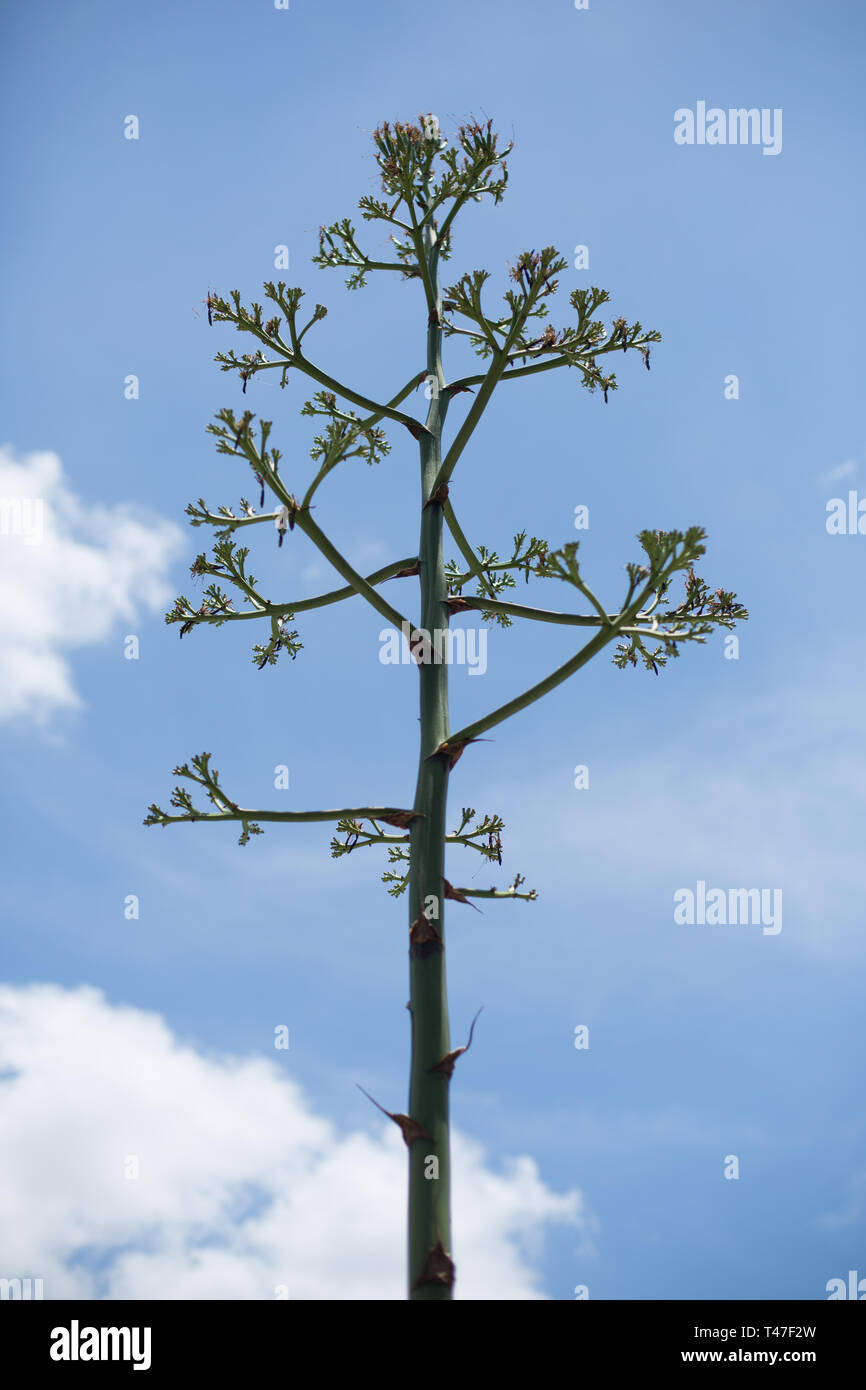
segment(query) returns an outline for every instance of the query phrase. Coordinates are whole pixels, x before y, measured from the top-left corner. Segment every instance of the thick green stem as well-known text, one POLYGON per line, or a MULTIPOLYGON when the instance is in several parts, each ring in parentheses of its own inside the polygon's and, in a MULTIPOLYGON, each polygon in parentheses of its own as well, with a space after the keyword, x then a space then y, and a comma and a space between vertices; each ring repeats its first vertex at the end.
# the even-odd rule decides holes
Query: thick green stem
MULTIPOLYGON (((409 1146, 409 1298, 415 1300, 450 1300, 452 1293, 450 1210, 449 1081, 445 1071, 432 1070, 450 1050, 444 939, 443 887, 449 760, 430 755, 449 736, 448 663, 431 660, 419 664, 421 744, 414 810, 422 817, 411 826, 410 869, 410 1007, 412 1038, 409 1114, 431 1138, 416 1139, 409 1146)), ((441 362, 440 304, 435 239, 431 229, 424 229, 429 279, 435 298, 428 331, 427 372, 439 385, 432 392, 425 433, 420 438, 422 507, 419 552, 422 625, 433 640, 448 624, 442 538, 443 521, 441 501, 428 501, 441 464, 441 432, 448 401, 441 362)))

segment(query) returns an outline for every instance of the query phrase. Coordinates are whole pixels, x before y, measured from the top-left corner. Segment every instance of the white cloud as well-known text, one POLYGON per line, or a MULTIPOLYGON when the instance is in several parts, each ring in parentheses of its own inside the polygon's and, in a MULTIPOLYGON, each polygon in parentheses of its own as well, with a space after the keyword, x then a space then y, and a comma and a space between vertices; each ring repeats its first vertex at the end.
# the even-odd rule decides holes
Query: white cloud
MULTIPOLYGON (((283 1284, 293 1299, 403 1299, 405 1149, 396 1127, 387 1121, 373 1133, 342 1133, 320 1115, 274 1060, 205 1055, 178 1041, 159 1014, 110 1005, 96 988, 43 985, 0 987, 0 1071, 4 1116, 4 1175, 0 1190, 0 1227, 3 1231, 3 1278, 43 1278, 45 1298, 268 1299, 283 1284), (135 1154, 141 1177, 124 1178, 124 1161, 135 1154)), ((532 1158, 514 1158, 494 1173, 479 1144, 457 1134, 454 1145, 454 1213, 459 1297, 501 1300, 544 1298, 533 1263, 546 1225, 572 1227, 577 1252, 591 1248, 592 1221, 577 1190, 557 1195, 544 1184, 532 1158)))
POLYGON ((137 519, 128 505, 89 505, 67 488, 59 456, 50 452, 31 453, 16 461, 9 446, 0 446, 0 720, 26 716, 43 723, 55 710, 80 708, 67 653, 105 640, 120 622, 132 624, 141 606, 154 611, 170 602, 172 595, 165 581, 166 568, 182 544, 182 529, 169 521, 137 519))

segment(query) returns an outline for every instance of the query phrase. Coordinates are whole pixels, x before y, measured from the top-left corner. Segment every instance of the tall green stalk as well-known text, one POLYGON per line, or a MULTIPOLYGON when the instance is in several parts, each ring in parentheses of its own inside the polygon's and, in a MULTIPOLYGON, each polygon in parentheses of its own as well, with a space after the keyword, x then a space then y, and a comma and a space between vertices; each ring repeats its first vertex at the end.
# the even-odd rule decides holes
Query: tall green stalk
MULTIPOLYGON (((449 736, 448 665, 433 659, 419 662, 420 708, 420 753, 414 807, 418 817, 411 829, 409 898, 410 920, 410 1011, 412 1035, 409 1113, 431 1137, 429 1141, 416 1141, 409 1146, 409 1298, 422 1300, 449 1299, 452 1292, 450 1192, 449 1081, 446 1071, 433 1070, 450 1050, 444 935, 444 898, 446 811, 450 759, 437 751, 449 736)), ((433 300, 427 335, 427 376, 431 398, 420 445, 421 469, 421 521, 419 547, 421 626, 431 636, 435 658, 437 635, 447 628, 449 614, 443 552, 443 505, 430 494, 442 460, 441 437, 448 400, 441 360, 441 300, 438 281, 438 253, 432 229, 424 234, 424 251, 433 300)))

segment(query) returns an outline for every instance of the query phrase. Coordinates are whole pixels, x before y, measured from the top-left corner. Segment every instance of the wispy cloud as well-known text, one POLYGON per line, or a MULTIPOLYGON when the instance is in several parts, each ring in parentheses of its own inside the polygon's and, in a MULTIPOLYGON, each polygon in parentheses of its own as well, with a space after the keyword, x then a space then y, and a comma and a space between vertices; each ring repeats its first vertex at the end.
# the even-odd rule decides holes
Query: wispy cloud
POLYGON ((847 460, 839 465, 820 475, 818 480, 822 482, 837 481, 853 475, 857 469, 857 465, 855 461, 851 460, 847 460))
POLYGON ((861 956, 865 945, 858 906, 866 896, 866 870, 861 845, 866 798, 858 749, 866 736, 866 720, 859 691, 865 664, 862 644, 854 642, 799 674, 796 685, 762 697, 743 697, 733 715, 730 700, 706 705, 699 716, 682 725, 668 743, 659 740, 651 753, 606 762, 585 752, 592 774, 589 790, 572 790, 568 777, 525 785, 516 804, 507 784, 494 785, 483 793, 493 805, 508 804, 508 848, 519 846, 521 868, 548 892, 569 891, 579 857, 581 891, 620 904, 641 900, 634 931, 655 911, 673 921, 672 892, 701 878, 723 887, 763 885, 784 890, 785 924, 777 940, 825 957, 861 956))

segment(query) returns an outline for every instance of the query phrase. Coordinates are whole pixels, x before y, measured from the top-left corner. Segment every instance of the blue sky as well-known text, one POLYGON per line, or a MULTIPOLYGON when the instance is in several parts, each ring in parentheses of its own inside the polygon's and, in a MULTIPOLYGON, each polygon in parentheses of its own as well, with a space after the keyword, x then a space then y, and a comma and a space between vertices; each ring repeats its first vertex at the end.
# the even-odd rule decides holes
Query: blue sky
MULTIPOLYGON (((330 308, 310 339, 326 369, 385 399, 423 362, 425 315, 416 286, 377 282, 349 295, 340 274, 311 266, 318 225, 352 213, 375 182, 369 134, 379 121, 435 111, 445 132, 475 114, 515 141, 505 202, 465 213, 447 273, 486 265, 496 294, 522 248, 589 246, 590 270, 566 270, 552 321, 568 322, 568 291, 594 283, 611 291, 611 311, 662 331, 650 373, 624 358, 609 405, 560 372, 502 387, 460 464, 451 498, 473 539, 503 550, 519 528, 559 544, 572 538, 575 505, 591 509, 580 552, 594 588, 615 604, 638 529, 703 524, 710 536, 702 571, 748 604, 737 660, 726 660, 720 635, 655 676, 598 662, 470 751, 454 771, 450 804, 500 812, 507 824, 502 884, 520 870, 541 898, 449 915, 449 977, 455 1045, 481 1003, 485 1011, 451 1090, 456 1127, 484 1150, 485 1174, 529 1154, 547 1194, 582 1193, 580 1227, 549 1212, 519 1256, 543 1296, 565 1300, 583 1283, 593 1298, 822 1298, 827 1280, 866 1267, 866 1150, 860 1109, 864 973, 862 535, 828 536, 826 502, 866 486, 862 408, 863 12, 855 3, 592 3, 398 5, 218 3, 111 5, 99 1, 13 11, 3 18, 2 429, 6 491, 39 477, 53 520, 43 547, 3 535, 4 980, 33 1010, 9 1011, 10 1043, 86 984, 92 1018, 146 1010, 221 1075, 261 1057, 343 1136, 383 1132, 356 1081, 396 1111, 406 1105, 405 902, 385 895, 372 853, 331 862, 328 826, 277 827, 241 850, 231 827, 143 828, 145 806, 169 800, 173 765, 206 748, 238 800, 282 809, 411 801, 417 731, 415 671, 378 662, 380 618, 359 601, 298 617, 304 651, 260 673, 251 665, 252 623, 178 637, 161 619, 207 535, 184 527, 186 502, 235 503, 251 486, 234 462, 216 454, 204 427, 220 407, 245 405, 272 421, 291 487, 310 477, 303 383, 252 382, 246 398, 211 358, 239 342, 227 327, 208 328, 202 302, 210 286, 255 298, 285 243, 291 282, 330 308), (675 925, 672 894, 698 882, 783 889, 784 929, 675 925), (674 111, 697 105, 782 109, 783 149, 675 145, 674 111), (273 1027, 288 1024, 292 1048, 274 1055, 273 1027), (290 766, 290 791, 274 791, 274 765, 290 766), (590 789, 573 789, 575 764, 590 766, 590 789), (740 1157, 740 1180, 723 1179, 725 1155, 740 1157), (571 1045, 579 1023, 591 1027, 588 1052, 571 1045), (127 114, 140 117, 140 140, 122 138, 127 114), (139 636, 140 660, 124 660, 125 635, 139 636), (124 920, 126 895, 140 897, 140 919, 124 920), (128 373, 140 377, 140 399, 123 398, 128 373), (739 377, 739 400, 724 398, 727 375, 739 377), (61 992, 27 996, 36 981, 61 992)), ((366 571, 415 551, 418 465, 412 439, 391 431, 392 454, 374 470, 349 463, 319 493, 317 523, 366 571)), ((517 626, 490 634, 487 674, 453 671, 454 728, 506 700, 572 654, 567 631, 517 626)), ((299 534, 257 542, 254 572, 283 601, 334 587, 327 565, 299 534)), ((18 1259, 57 1268, 58 1288, 75 1292, 70 1250, 137 1240, 133 1216, 62 1247, 21 1229, 18 1259)), ((188 1251, 178 1246, 162 1273, 176 1293, 188 1251)), ((38 1142, 35 1102, 14 1154, 38 1142)), ((82 1061, 63 1093, 97 1085, 82 1061)), ((469 881, 477 864, 454 856, 452 881, 469 881)), ((467 370, 455 348, 445 373, 467 370)), ((242 1154, 226 1185, 245 1180, 242 1154)))

